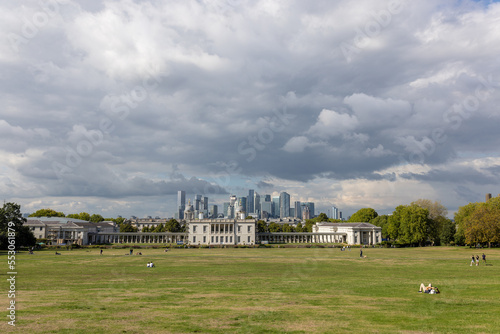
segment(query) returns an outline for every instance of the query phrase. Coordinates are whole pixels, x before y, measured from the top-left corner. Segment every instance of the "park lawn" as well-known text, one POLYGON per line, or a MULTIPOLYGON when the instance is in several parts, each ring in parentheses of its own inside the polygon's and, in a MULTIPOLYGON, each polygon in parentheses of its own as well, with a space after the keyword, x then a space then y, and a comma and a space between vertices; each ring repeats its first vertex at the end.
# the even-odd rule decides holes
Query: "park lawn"
MULTIPOLYGON (((285 248, 173 249, 167 253, 160 249, 142 249, 143 256, 127 255, 129 249, 106 249, 101 257, 98 249, 61 250, 62 255, 56 256, 53 251, 38 251, 33 255, 17 254, 16 304, 18 321, 15 330, 4 320, 0 325, 0 332, 41 333, 335 333, 349 332, 376 333, 499 333, 500 324, 500 249, 473 250, 459 247, 428 247, 421 248, 388 249, 372 248, 362 249, 367 258, 359 258, 359 249, 341 252, 339 248, 285 248), (417 293, 420 283, 432 284, 442 290, 440 295, 417 293), (481 255, 484 250, 489 265, 469 266, 472 253, 481 255), (149 260, 155 262, 156 268, 145 268, 149 260)), ((6 310, 8 285, 2 279, 1 309, 6 310)), ((6 254, 2 253, 0 260, 7 264, 6 254)))

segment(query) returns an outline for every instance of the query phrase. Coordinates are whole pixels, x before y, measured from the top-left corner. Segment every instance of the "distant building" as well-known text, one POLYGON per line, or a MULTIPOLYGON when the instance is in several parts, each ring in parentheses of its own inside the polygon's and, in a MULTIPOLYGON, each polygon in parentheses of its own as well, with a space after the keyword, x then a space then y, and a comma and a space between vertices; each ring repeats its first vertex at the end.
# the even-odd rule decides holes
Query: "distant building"
POLYGON ((195 245, 251 245, 255 244, 256 238, 256 219, 204 219, 200 220, 187 221, 189 243, 195 245))
POLYGON ((323 236, 325 238, 324 242, 338 242, 350 244, 373 245, 382 242, 382 228, 368 223, 341 223, 319 222, 313 226, 313 233, 330 233, 323 236))
POLYGON ((337 208, 334 206, 332 206, 332 214, 331 218, 334 219, 340 219, 339 216, 339 212, 338 208, 337 208))
POLYGON ((177 214, 176 216, 180 219, 184 219, 184 213, 186 202, 186 195, 185 191, 181 191, 178 191, 177 198, 177 214))
POLYGON ((298 218, 302 218, 302 213, 301 202, 299 201, 295 201, 294 208, 295 209, 293 217, 298 218))
POLYGON ((283 191, 280 195, 279 199, 280 201, 280 218, 282 218, 289 217, 290 211, 290 196, 288 193, 284 192, 283 191))

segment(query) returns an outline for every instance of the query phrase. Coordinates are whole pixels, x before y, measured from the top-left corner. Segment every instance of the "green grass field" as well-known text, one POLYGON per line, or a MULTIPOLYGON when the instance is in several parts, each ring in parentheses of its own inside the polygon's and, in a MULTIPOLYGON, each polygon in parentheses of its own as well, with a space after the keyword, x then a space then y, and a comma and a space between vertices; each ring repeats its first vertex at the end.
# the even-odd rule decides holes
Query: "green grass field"
MULTIPOLYGON (((4 313, 0 332, 41 333, 339 333, 347 332, 368 333, 500 333, 500 249, 473 250, 456 247, 430 247, 397 249, 363 249, 366 258, 359 258, 359 249, 342 252, 337 248, 210 249, 175 249, 166 253, 161 249, 142 249, 143 256, 127 256, 128 249, 106 249, 101 257, 98 249, 60 250, 62 255, 56 256, 53 251, 39 251, 32 255, 22 253, 17 255, 16 305, 17 327, 7 325, 8 287, 6 279, 2 279, 0 305, 4 313), (487 265, 470 267, 470 255, 481 253, 487 254, 487 265), (420 283, 436 285, 442 293, 436 295, 418 293, 420 283), (146 268, 146 263, 152 259, 157 268, 146 268)), ((3 263, 1 277, 7 277, 7 256, 2 252, 0 259, 3 263)))

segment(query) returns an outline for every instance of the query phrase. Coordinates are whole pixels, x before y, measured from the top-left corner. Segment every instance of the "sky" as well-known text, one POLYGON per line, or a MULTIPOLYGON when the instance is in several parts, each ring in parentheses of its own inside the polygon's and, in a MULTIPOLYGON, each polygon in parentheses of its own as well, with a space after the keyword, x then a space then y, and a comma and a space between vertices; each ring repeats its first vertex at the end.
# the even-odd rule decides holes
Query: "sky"
POLYGON ((424 1, 340 0, 336 1, 268 0, 105 1, 34 0, 0 2, 0 157, 0 199, 21 204, 23 213, 45 208, 70 213, 88 212, 110 217, 174 216, 177 190, 186 190, 188 200, 196 193, 208 196, 211 204, 222 204, 230 195, 245 196, 251 188, 261 194, 289 193, 292 201, 314 201, 318 212, 327 212, 333 204, 347 216, 364 207, 372 207, 380 214, 389 214, 397 207, 422 198, 439 201, 448 208, 450 218, 461 205, 484 200, 486 193, 500 194, 500 4, 494 1, 450 0, 424 1))

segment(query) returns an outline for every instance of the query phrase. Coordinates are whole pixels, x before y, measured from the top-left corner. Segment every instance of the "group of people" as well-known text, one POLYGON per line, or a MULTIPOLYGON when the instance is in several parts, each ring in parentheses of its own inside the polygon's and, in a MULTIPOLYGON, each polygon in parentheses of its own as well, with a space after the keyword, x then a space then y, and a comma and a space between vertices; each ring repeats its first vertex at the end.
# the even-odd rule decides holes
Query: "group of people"
MULTIPOLYGON (((475 255, 472 255, 471 260, 470 266, 473 266, 475 264, 477 267, 479 264, 479 255, 473 256, 475 255)), ((486 256, 483 252, 482 256, 482 260, 485 264, 486 262, 486 256)))
POLYGON ((152 267, 150 268, 155 267, 155 266, 153 262, 148 262, 147 265, 147 267, 152 267))

